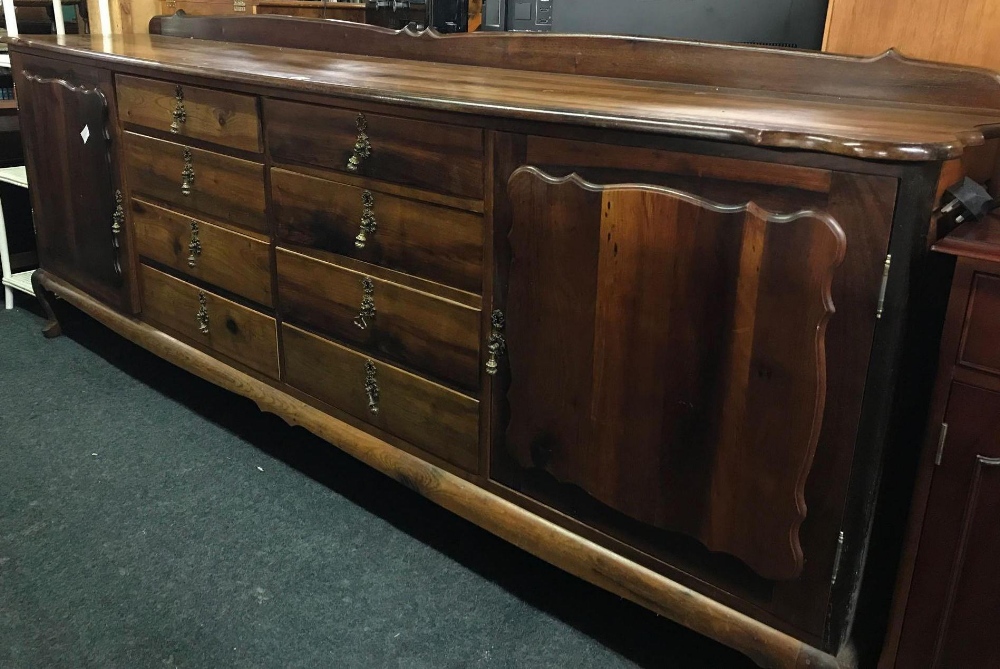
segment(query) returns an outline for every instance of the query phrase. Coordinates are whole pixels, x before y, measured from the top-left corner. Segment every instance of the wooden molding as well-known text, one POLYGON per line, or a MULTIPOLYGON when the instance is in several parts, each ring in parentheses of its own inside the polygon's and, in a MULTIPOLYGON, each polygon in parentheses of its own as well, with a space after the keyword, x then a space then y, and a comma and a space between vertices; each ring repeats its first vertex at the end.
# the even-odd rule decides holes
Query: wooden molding
POLYGON ((34 274, 37 283, 140 347, 210 382, 255 401, 261 410, 276 414, 292 425, 299 425, 434 502, 511 543, 575 575, 746 654, 761 666, 776 669, 841 669, 836 658, 750 618, 492 494, 478 486, 404 452, 297 399, 275 387, 235 369, 137 319, 119 313, 41 269, 34 274))

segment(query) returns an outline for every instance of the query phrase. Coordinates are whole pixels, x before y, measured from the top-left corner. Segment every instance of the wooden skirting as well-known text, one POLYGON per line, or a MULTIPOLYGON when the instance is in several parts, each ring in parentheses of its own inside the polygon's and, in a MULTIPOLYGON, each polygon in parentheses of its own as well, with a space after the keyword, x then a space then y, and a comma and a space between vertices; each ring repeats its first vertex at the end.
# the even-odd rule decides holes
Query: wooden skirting
POLYGON ((434 502, 528 552, 598 586, 615 593, 749 656, 761 666, 776 669, 841 669, 835 658, 620 556, 488 492, 474 484, 400 450, 309 405, 260 380, 242 372, 134 318, 119 313, 41 269, 36 274, 37 283, 132 342, 187 371, 255 402, 261 410, 276 414, 292 425, 299 425, 434 502))

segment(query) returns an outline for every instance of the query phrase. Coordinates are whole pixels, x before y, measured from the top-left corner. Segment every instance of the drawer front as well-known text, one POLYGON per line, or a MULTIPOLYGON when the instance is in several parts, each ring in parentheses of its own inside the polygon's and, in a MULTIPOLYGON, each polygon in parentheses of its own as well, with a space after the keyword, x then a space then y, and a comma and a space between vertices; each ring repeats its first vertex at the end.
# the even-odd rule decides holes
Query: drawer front
POLYGON ((179 137, 190 137, 242 150, 260 153, 262 149, 261 136, 256 97, 178 84, 165 81, 118 75, 116 79, 119 117, 124 122, 175 134, 179 137))
POLYGON ((303 324, 364 350, 375 352, 432 376, 474 392, 479 388, 479 344, 480 310, 407 287, 279 248, 277 252, 278 286, 283 320, 303 324), (371 316, 363 313, 363 300, 370 299, 371 316))
POLYGON ((282 330, 286 380, 288 384, 347 413, 469 472, 477 473, 479 464, 478 447, 479 402, 464 395, 385 363, 373 360, 348 348, 283 323, 282 330), (371 404, 377 406, 377 413, 373 413, 371 404), (372 390, 373 396, 370 401, 368 389, 372 390))
POLYGON ((272 306, 272 282, 269 244, 264 241, 133 198, 132 203, 132 217, 140 255, 191 276, 267 306, 272 306))
POLYGON ((262 164, 132 133, 125 133, 125 151, 128 184, 133 193, 147 196, 230 223, 263 232, 267 231, 264 186, 264 169, 262 164))
POLYGON ((484 233, 483 218, 476 214, 420 202, 281 169, 271 169, 272 204, 279 237, 288 242, 340 254, 450 285, 471 292, 481 293, 484 233), (366 211, 373 224, 366 233, 363 247, 359 248, 357 240, 366 211))
POLYGON ((484 192, 484 145, 482 129, 449 125, 367 113, 359 115, 357 111, 273 100, 264 100, 267 138, 270 155, 277 161, 304 164, 348 172, 443 193, 481 199, 484 192), (351 169, 361 131, 371 147, 367 157, 359 157, 356 169, 351 169))
POLYGON ((193 341, 203 344, 214 351, 273 378, 278 378, 278 357, 276 324, 274 319, 142 264, 141 269, 143 314, 146 319, 171 329, 193 341))
POLYGON ((959 356, 959 364, 992 374, 1000 375, 1000 346, 997 346, 997 337, 1000 332, 1000 276, 978 272, 973 278, 971 291, 959 356))

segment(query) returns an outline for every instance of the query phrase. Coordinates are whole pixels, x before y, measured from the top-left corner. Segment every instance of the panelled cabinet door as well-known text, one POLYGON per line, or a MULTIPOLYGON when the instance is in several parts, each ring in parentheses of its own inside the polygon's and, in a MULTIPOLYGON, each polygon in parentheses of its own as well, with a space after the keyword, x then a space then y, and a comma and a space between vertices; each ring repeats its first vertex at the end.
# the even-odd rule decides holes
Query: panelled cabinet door
POLYGON ((915 604, 907 609, 896 666, 945 669, 1000 666, 1000 639, 997 635, 997 616, 1000 611, 1000 393, 958 383, 953 383, 945 416, 947 428, 939 465, 934 470, 909 598, 915 604))
POLYGON ((512 175, 507 189, 513 211, 504 327, 509 418, 499 448, 523 470, 541 470, 639 523, 692 536, 711 550, 736 556, 767 580, 798 578, 805 564, 798 531, 806 516, 804 490, 823 424, 827 387, 826 329, 835 310, 830 287, 846 253, 847 239, 837 220, 815 210, 776 215, 752 205, 722 206, 675 190, 641 185, 592 185, 574 174, 558 180, 533 167, 522 167, 512 175))
POLYGON ((117 176, 116 131, 113 114, 111 75, 106 71, 27 58, 20 60, 16 82, 22 132, 28 155, 32 158, 27 167, 37 234, 40 264, 45 269, 119 309, 135 311, 137 304, 129 274, 132 268, 127 253, 124 191, 117 176))

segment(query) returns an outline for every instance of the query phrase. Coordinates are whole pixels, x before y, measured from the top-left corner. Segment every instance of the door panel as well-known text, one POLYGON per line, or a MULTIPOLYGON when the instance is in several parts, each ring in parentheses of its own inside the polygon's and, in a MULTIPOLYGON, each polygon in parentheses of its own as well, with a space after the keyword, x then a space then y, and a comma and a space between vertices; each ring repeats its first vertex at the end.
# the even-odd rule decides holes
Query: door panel
POLYGON ((531 167, 514 173, 508 191, 514 207, 506 320, 511 385, 507 394, 510 412, 504 448, 521 467, 542 469, 636 520, 694 536, 712 550, 736 555, 766 579, 792 579, 800 574, 804 561, 797 530, 805 517, 804 488, 822 423, 826 386, 824 327, 834 309, 830 291, 834 272, 846 253, 846 239, 837 222, 813 211, 777 217, 754 207, 720 207, 676 192, 644 186, 593 186, 576 177, 556 180, 531 167))
POLYGON ((110 73, 104 70, 85 68, 43 59, 20 59, 15 67, 22 131, 29 160, 28 171, 41 266, 117 308, 135 311, 138 305, 132 266, 121 186, 117 170, 117 135, 110 73))
POLYGON ((945 418, 948 428, 940 463, 933 475, 909 600, 921 604, 907 608, 896 667, 924 666, 935 668, 1000 666, 1000 639, 996 634, 995 618, 1000 594, 1000 575, 997 570, 997 557, 1000 552, 1000 394, 955 382, 952 387, 945 418))

